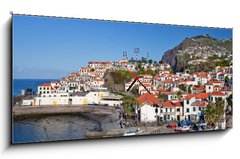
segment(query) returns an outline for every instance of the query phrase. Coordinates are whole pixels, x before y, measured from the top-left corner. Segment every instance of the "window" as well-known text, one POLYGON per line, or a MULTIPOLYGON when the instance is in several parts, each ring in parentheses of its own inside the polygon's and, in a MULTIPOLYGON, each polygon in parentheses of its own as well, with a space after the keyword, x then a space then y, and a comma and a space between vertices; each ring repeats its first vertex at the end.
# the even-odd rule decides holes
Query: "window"
POLYGON ((42 87, 38 88, 41 90, 42 90, 42 87))
POLYGON ((44 90, 47 88, 43 87, 43 91, 44 90))
POLYGON ((170 112, 172 112, 172 108, 170 108, 170 112))
POLYGON ((189 108, 188 109, 187 107, 186 112, 189 113, 189 108))
POLYGON ((196 107, 193 107, 193 111, 195 112, 196 111, 196 107))
POLYGON ((166 108, 166 112, 168 112, 168 108, 166 108))
POLYGON ((210 85, 209 88, 210 89, 211 89, 210 85))
POLYGON ((177 108, 177 112, 180 112, 180 108, 177 108))
POLYGON ((49 93, 49 91, 46 92, 49 93))
POLYGON ((189 104, 189 100, 187 100, 187 104, 189 104))
POLYGON ((44 94, 47 92, 43 91, 44 94))
POLYGON ((163 113, 163 112, 162 108, 160 112, 163 113))

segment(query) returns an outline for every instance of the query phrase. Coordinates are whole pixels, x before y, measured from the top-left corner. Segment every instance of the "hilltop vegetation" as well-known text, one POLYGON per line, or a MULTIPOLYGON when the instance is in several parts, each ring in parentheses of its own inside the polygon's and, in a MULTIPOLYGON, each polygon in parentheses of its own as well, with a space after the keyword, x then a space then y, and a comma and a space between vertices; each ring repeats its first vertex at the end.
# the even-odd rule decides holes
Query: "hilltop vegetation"
POLYGON ((231 65, 232 59, 232 39, 223 40, 219 40, 209 36, 210 35, 200 35, 202 36, 198 36, 184 39, 182 43, 172 49, 169 50, 165 52, 162 58, 162 62, 169 63, 174 71, 175 72, 182 71, 186 69, 190 69, 190 72, 204 71, 208 71, 212 70, 215 66, 227 66, 231 65))

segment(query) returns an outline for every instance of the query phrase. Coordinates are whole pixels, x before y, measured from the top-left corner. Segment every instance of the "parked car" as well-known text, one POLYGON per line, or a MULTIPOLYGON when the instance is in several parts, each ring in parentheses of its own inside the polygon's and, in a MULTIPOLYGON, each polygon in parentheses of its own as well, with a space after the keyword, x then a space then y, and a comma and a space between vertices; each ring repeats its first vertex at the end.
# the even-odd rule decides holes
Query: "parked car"
POLYGON ((173 123, 171 123, 167 125, 167 129, 168 128, 176 129, 177 128, 177 124, 173 123))

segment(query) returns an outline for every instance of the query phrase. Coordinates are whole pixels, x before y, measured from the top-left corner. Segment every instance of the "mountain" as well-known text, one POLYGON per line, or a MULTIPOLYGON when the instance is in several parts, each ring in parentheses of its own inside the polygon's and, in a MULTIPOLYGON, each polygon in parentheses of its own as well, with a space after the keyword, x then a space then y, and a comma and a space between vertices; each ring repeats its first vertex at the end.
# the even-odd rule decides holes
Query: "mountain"
POLYGON ((202 71, 209 71, 213 69, 216 65, 224 66, 226 65, 230 65, 232 61, 232 39, 228 39, 222 40, 216 39, 206 34, 207 35, 201 35, 190 38, 188 38, 184 39, 181 43, 172 49, 169 50, 164 53, 162 57, 162 61, 165 63, 171 64, 170 65, 174 72, 183 71, 187 69, 191 72, 202 71))

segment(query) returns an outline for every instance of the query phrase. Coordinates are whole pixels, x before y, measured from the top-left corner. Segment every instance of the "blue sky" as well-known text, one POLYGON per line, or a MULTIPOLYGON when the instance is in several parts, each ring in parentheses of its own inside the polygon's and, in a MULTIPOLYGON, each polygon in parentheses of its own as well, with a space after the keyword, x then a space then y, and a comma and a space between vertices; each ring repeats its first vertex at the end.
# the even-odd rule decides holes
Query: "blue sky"
POLYGON ((185 38, 204 34, 208 34, 215 38, 221 39, 232 38, 232 29, 226 29, 206 28, 198 27, 174 26, 168 25, 148 24, 102 21, 59 18, 55 18, 32 16, 13 15, 13 78, 34 79, 54 79, 66 76, 71 72, 78 71, 79 66, 87 66, 87 62, 91 60, 108 60, 115 61, 121 59, 123 51, 127 51, 129 57, 135 57, 133 50, 135 48, 140 48, 140 52, 139 57, 144 56, 149 52, 150 58, 157 61, 161 60, 163 53, 179 44, 185 38))

